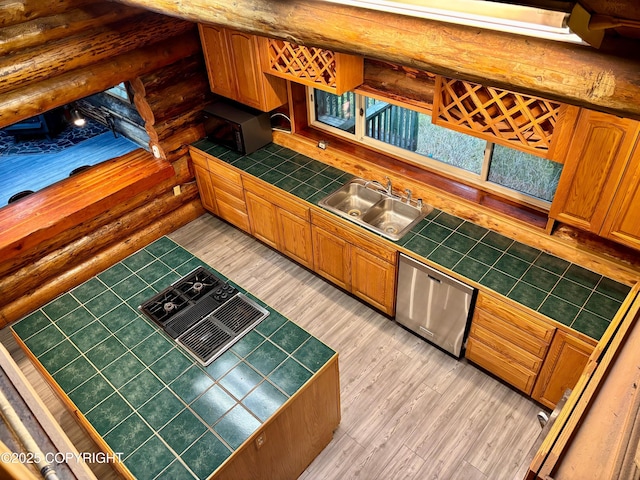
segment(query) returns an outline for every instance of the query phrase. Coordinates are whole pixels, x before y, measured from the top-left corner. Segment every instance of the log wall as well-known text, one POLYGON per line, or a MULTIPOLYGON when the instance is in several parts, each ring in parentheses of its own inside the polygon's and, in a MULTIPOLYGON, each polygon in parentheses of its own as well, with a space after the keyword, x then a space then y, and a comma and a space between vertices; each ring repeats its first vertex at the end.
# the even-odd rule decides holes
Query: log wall
POLYGON ((122 82, 135 84, 135 106, 143 106, 140 112, 155 155, 141 150, 68 179, 0 210, 0 246, 5 245, 0 254, 0 327, 13 322, 152 241, 204 213, 185 146, 201 137, 203 132, 198 113, 209 92, 197 29, 193 23, 110 2, 89 2, 85 0, 58 0, 54 2, 23 0, 0 4, 0 128, 49 110, 97 93, 122 82), (115 185, 135 174, 149 177, 130 182, 135 186, 102 198, 109 177, 115 185), (95 199, 87 205, 85 196, 73 194, 74 189, 80 192, 94 191, 95 199), (14 239, 16 228, 21 229, 24 241, 14 239), (106 172, 116 164, 119 170, 106 172), (61 224, 66 228, 50 228, 61 224))

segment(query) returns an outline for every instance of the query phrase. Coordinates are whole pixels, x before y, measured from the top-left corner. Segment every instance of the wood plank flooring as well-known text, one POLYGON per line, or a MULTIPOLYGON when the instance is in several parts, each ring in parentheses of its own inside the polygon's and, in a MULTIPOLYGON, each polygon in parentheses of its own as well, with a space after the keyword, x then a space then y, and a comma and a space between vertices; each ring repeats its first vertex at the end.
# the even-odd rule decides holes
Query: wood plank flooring
MULTIPOLYGON (((173 233, 170 237, 313 334, 339 353, 342 419, 332 441, 301 476, 300 480, 373 479, 511 480, 540 431, 535 414, 542 409, 533 402, 465 361, 456 360, 401 328, 384 316, 240 231, 206 214, 173 233)), ((5 328, 0 337, 39 392, 52 396, 51 391, 18 348, 5 328)), ((45 399, 80 451, 89 451, 92 444, 61 405, 45 399)), ((103 464, 99 479, 114 477, 103 464)))

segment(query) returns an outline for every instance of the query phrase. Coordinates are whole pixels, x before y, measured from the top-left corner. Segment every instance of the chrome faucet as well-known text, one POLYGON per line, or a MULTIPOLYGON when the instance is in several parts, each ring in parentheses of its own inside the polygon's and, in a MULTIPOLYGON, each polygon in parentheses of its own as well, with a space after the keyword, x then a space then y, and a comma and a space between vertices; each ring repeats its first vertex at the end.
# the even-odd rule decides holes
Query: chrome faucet
POLYGON ((410 189, 406 189, 405 192, 407 195, 406 200, 407 204, 410 204, 411 202, 412 194, 410 189))
POLYGON ((387 176, 384 177, 387 179, 386 190, 389 195, 391 195, 393 194, 392 189, 392 184, 391 179, 387 176))

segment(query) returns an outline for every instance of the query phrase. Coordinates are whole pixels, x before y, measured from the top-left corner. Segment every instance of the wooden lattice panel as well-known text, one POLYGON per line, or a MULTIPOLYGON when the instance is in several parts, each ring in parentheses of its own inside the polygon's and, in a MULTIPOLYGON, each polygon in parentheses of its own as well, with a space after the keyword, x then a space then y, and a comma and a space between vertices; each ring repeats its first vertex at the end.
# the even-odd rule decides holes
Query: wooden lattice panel
POLYGON ((333 52, 319 48, 302 46, 281 40, 269 39, 269 64, 272 71, 292 76, 296 78, 331 87, 335 87, 336 80, 335 71, 335 57, 333 52))
POLYGON ((303 46, 277 39, 268 39, 266 50, 266 65, 264 72, 283 78, 334 93, 341 94, 361 84, 364 70, 362 57, 347 55, 316 47, 303 46))
POLYGON ((564 104, 469 82, 437 76, 436 82, 436 94, 434 98, 434 123, 485 138, 545 157, 551 147, 554 132, 557 126, 560 109, 564 104))

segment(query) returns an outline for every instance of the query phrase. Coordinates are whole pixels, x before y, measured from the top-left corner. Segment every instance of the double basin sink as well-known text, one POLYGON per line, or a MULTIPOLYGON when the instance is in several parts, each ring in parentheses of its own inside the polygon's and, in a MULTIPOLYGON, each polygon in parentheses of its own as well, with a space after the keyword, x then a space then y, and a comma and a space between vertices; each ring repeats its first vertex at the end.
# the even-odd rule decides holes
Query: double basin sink
POLYGON ((392 193, 390 183, 386 189, 377 182, 356 178, 347 183, 335 191, 319 201, 319 205, 328 210, 361 226, 377 233, 384 237, 394 241, 399 240, 432 211, 434 207, 427 205, 423 205, 421 200, 413 201, 409 195, 403 198, 392 193))

